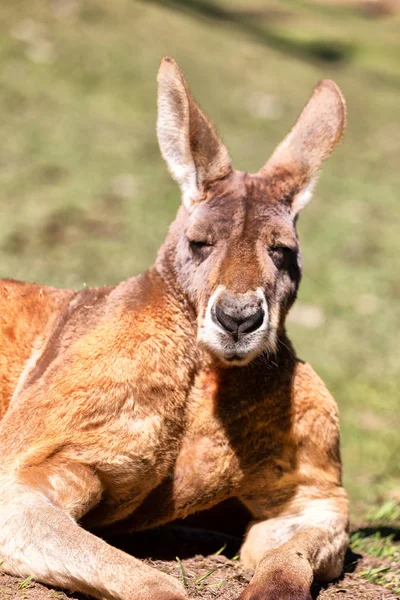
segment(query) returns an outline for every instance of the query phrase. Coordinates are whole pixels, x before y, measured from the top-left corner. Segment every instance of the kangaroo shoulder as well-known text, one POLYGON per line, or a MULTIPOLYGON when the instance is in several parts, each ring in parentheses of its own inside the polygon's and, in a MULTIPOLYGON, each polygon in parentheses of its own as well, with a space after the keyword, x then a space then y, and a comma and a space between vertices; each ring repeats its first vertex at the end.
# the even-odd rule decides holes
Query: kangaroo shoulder
POLYGON ((302 437, 307 436, 337 437, 339 428, 337 404, 324 383, 309 364, 298 361, 295 369, 292 388, 293 392, 293 410, 294 424, 298 434, 302 437))

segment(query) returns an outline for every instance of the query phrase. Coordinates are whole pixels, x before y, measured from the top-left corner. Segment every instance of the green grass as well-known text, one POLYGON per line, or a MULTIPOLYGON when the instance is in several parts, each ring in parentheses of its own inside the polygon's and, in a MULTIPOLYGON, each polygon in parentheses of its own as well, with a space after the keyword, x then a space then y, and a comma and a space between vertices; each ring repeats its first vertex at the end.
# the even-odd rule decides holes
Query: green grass
MULTIPOLYGON (((179 566, 181 574, 182 583, 185 588, 190 590, 195 593, 200 592, 205 588, 210 587, 217 590, 221 588, 225 580, 221 579, 216 583, 210 583, 207 581, 210 576, 221 567, 218 566, 209 570, 203 574, 196 578, 190 577, 186 571, 184 566, 180 558, 176 556, 176 560, 179 566)), ((222 553, 225 547, 223 547, 214 555, 218 555, 222 553)))
POLYGON ((398 166, 400 150, 400 53, 399 18, 369 19, 354 7, 289 0, 232 0, 84 1, 3 0, 0 5, 0 132, 0 275, 72 287, 115 283, 146 268, 152 261, 179 204, 179 193, 159 155, 155 133, 156 109, 156 73, 161 56, 172 55, 181 64, 196 98, 217 125, 238 168, 256 171, 290 128, 318 79, 329 76, 340 84, 348 101, 348 131, 343 143, 326 166, 313 200, 299 220, 305 274, 296 310, 288 328, 301 357, 311 362, 336 396, 341 410, 344 478, 356 517, 381 504, 392 490, 400 489, 398 383, 400 376, 399 332, 400 312, 400 170, 398 166))
POLYGON ((367 569, 360 572, 361 577, 367 579, 370 583, 383 586, 383 587, 388 589, 398 595, 400 595, 400 572, 394 573, 390 566, 384 566, 382 567, 372 567, 367 569))
MULTIPOLYGON (((360 576, 367 580, 371 583, 379 585, 389 589, 400 596, 400 550, 398 528, 395 533, 384 534, 384 530, 377 529, 374 533, 370 534, 364 530, 358 530, 352 534, 350 545, 352 550, 357 553, 362 552, 370 555, 380 561, 378 565, 374 566, 370 566, 360 571, 360 576)), ((385 512, 384 521, 388 513, 381 510, 381 515, 385 512)))
POLYGON ((376 526, 389 526, 395 524, 400 524, 400 504, 394 500, 387 500, 386 502, 377 508, 374 508, 366 515, 367 521, 376 526))
POLYGON ((393 542, 395 535, 391 534, 387 536, 383 536, 379 531, 371 535, 365 535, 357 530, 351 537, 351 548, 356 552, 364 552, 377 558, 388 559, 395 559, 400 565, 400 557, 399 548, 393 542))
POLYGON ((182 582, 184 587, 187 588, 188 586, 188 580, 187 576, 186 571, 180 558, 178 557, 176 557, 176 561, 178 562, 179 567, 181 571, 182 577, 182 582))
POLYGON ((33 576, 29 576, 19 584, 17 589, 19 590, 23 590, 27 589, 31 585, 32 577, 33 576))

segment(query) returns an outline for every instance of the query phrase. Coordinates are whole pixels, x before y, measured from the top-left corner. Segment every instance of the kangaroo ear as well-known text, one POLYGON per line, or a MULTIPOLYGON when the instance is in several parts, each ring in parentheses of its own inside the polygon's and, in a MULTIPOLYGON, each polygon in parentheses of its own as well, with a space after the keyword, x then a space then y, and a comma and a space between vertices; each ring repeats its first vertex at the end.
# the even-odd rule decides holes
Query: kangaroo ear
POLYGON ((194 203, 201 200, 204 196, 205 184, 223 177, 230 173, 232 168, 227 150, 219 138, 212 125, 193 99, 181 71, 175 61, 169 58, 163 58, 158 74, 158 114, 157 131, 159 144, 162 155, 166 161, 173 178, 177 181, 180 186, 184 203, 188 208, 194 203))
POLYGON ((323 162, 331 153, 339 142, 344 132, 346 121, 346 105, 341 92, 337 85, 331 80, 322 80, 317 84, 309 101, 303 110, 297 122, 291 131, 277 148, 265 166, 260 170, 260 174, 269 179, 277 179, 282 180, 285 202, 289 202, 291 212, 295 214, 304 207, 311 198, 313 189, 317 179, 319 169, 323 162))

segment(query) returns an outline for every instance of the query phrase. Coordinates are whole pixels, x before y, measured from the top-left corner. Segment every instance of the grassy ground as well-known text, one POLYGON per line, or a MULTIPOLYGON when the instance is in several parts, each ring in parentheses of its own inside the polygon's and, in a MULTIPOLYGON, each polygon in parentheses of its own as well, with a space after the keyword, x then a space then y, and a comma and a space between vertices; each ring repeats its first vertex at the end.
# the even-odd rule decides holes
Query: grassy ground
POLYGON ((156 104, 156 71, 162 55, 173 55, 183 67, 195 96, 217 125, 238 168, 257 170, 292 124, 318 78, 333 77, 341 86, 348 101, 349 123, 345 141, 325 169, 314 200, 301 217, 300 224, 305 270, 301 293, 288 327, 301 357, 310 361, 332 390, 340 405, 345 483, 349 491, 356 521, 385 502, 400 486, 399 391, 400 365, 398 325, 400 321, 400 171, 398 167, 400 148, 400 54, 399 17, 372 19, 361 12, 353 3, 337 5, 300 0, 163 0, 103 2, 99 0, 3 0, 0 4, 0 193, 0 275, 74 287, 114 283, 142 270, 151 263, 178 206, 179 195, 159 155, 155 134, 156 104))

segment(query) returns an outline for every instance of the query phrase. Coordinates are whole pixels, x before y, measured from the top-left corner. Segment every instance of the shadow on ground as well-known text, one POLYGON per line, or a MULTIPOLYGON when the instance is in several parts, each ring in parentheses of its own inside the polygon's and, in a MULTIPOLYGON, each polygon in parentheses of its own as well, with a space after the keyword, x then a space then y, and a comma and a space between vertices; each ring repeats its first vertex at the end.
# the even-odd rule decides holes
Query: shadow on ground
POLYGON ((340 41, 327 41, 323 39, 310 40, 292 39, 278 33, 273 24, 292 15, 287 11, 278 11, 266 8, 255 11, 239 10, 220 5, 210 0, 148 0, 166 7, 181 11, 198 18, 207 18, 219 23, 234 26, 242 32, 253 37, 259 42, 265 44, 274 49, 289 55, 309 61, 319 61, 336 64, 341 64, 350 60, 354 50, 351 44, 340 41))
MULTIPOLYGON (((191 597, 211 598, 215 597, 216 589, 222 586, 218 598, 229 600, 237 597, 251 579, 253 572, 242 567, 237 559, 240 548, 248 523, 248 514, 238 512, 232 519, 234 507, 227 504, 222 512, 208 512, 193 518, 150 530, 129 535, 120 535, 107 538, 109 542, 127 552, 145 560, 154 567, 177 577, 182 575, 181 570, 184 569, 191 597), (197 579, 204 577, 200 584, 196 584, 197 579), (209 525, 212 529, 205 529, 205 524, 209 525), (225 531, 216 531, 219 527, 225 531)), ((346 594, 346 600, 374 600, 378 597, 383 600, 395 597, 391 591, 375 584, 364 577, 363 573, 371 569, 379 569, 385 572, 388 564, 386 560, 353 551, 349 548, 346 554, 343 572, 338 580, 328 583, 314 582, 311 592, 313 600, 325 600, 337 598, 339 594, 346 594)), ((359 527, 355 532, 365 539, 378 534, 383 540, 389 537, 393 542, 400 541, 400 530, 395 527, 384 526, 378 527, 359 527)))
POLYGON ((388 526, 367 526, 365 527, 361 527, 354 531, 354 533, 358 533, 363 537, 369 537, 374 535, 379 534, 381 538, 385 538, 390 537, 392 542, 400 542, 400 528, 396 527, 388 526))

